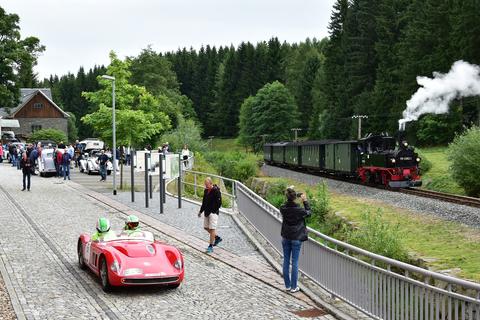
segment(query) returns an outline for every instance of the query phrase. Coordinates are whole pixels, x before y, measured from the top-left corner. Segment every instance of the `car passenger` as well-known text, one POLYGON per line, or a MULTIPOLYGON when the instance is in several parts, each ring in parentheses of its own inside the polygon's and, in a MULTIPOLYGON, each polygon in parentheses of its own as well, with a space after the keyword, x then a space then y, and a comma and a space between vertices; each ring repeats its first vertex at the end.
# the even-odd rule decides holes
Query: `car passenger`
POLYGON ((110 222, 107 218, 103 217, 102 217, 97 220, 96 228, 97 232, 94 233, 91 237, 91 241, 103 241, 115 238, 116 236, 114 232, 110 230, 110 222))
POLYGON ((126 220, 125 223, 124 230, 123 228, 122 234, 126 234, 126 235, 130 236, 136 233, 140 233, 141 232, 141 228, 139 226, 139 220, 137 216, 133 215, 129 215, 126 220))

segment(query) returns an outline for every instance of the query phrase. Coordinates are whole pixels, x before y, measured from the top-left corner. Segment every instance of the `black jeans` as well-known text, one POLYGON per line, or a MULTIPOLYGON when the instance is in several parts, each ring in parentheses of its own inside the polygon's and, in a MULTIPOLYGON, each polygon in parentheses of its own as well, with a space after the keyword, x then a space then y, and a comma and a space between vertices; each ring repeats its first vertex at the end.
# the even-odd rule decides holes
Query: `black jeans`
POLYGON ((26 171, 28 172, 23 172, 23 189, 25 189, 26 187, 26 179, 27 177, 27 189, 30 190, 31 173, 30 171, 26 171))

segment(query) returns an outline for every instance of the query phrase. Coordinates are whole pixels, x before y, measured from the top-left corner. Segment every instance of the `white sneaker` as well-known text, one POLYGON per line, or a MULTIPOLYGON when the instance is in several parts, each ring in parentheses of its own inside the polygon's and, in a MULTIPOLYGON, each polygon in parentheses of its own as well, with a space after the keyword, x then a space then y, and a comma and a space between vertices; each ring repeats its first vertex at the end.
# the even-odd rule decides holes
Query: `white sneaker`
POLYGON ((300 288, 298 287, 294 288, 293 287, 290 291, 290 293, 295 293, 300 291, 300 288))
POLYGON ((287 292, 290 292, 291 290, 291 288, 289 287, 287 288, 285 288, 286 293, 287 292))

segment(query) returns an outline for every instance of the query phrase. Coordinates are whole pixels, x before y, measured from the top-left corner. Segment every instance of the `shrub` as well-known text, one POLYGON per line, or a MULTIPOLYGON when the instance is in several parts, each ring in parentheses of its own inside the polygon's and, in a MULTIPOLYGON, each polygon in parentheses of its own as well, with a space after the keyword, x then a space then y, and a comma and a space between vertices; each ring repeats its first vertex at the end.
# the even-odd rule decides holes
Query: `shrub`
POLYGON ((360 229, 350 231, 347 237, 349 243, 374 253, 394 259, 402 261, 407 261, 408 255, 401 239, 402 237, 398 225, 393 226, 382 219, 382 211, 379 210, 374 213, 367 211, 362 214, 362 220, 360 229))
POLYGON ((323 182, 318 185, 316 195, 311 190, 307 190, 306 193, 311 207, 312 213, 312 217, 316 222, 320 224, 324 222, 326 216, 330 210, 330 205, 329 201, 328 188, 325 182, 323 182))
POLYGON ((41 140, 51 140, 57 143, 62 142, 60 141, 67 142, 67 137, 65 133, 64 132, 57 129, 42 129, 36 131, 30 135, 29 141, 33 143, 37 142, 41 140))
POLYGON ((266 200, 271 204, 277 208, 278 208, 285 203, 285 196, 282 194, 269 194, 266 196, 266 200))
POLYGON ((178 126, 173 130, 161 136, 160 140, 158 142, 160 145, 168 141, 172 151, 178 151, 182 149, 185 143, 187 144, 190 151, 196 152, 205 150, 205 144, 201 138, 201 133, 202 131, 200 126, 196 124, 194 120, 188 119, 184 119, 181 115, 178 119, 178 126))
POLYGON ((467 195, 476 197, 480 197, 480 179, 478 178, 480 175, 480 127, 474 126, 461 135, 456 136, 454 140, 448 147, 447 156, 451 164, 451 172, 452 176, 460 186, 464 188, 467 195))
POLYGON ((206 160, 210 162, 215 168, 220 175, 230 178, 242 181, 246 181, 249 178, 256 175, 258 171, 258 164, 257 157, 252 154, 235 151, 233 152, 208 152, 205 156, 206 160))
POLYGON ((428 172, 432 167, 432 162, 428 160, 428 159, 423 153, 420 149, 417 148, 415 151, 416 151, 421 159, 421 161, 419 165, 421 172, 421 174, 424 174, 428 172))

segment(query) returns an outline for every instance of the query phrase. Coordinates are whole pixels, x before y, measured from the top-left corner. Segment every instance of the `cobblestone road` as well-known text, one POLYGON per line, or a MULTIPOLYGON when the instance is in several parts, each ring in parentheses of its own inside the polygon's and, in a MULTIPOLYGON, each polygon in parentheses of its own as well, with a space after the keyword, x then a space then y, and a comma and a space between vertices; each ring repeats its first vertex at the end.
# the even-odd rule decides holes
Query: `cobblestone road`
POLYGON ((0 194, 2 235, 0 239, 0 256, 7 272, 1 276, 8 277, 14 291, 9 293, 18 310, 28 319, 156 319, 169 317, 202 319, 211 318, 243 319, 247 318, 264 319, 286 319, 297 318, 292 312, 311 308, 312 306, 294 296, 287 294, 219 261, 212 258, 152 229, 156 236, 179 247, 185 255, 186 278, 183 285, 177 290, 168 290, 156 288, 139 288, 117 291, 112 294, 103 293, 96 279, 90 274, 77 268, 76 247, 77 236, 82 232, 92 232, 98 215, 105 215, 111 220, 113 227, 120 228, 123 223, 123 215, 100 204, 70 187, 71 182, 61 183, 55 178, 48 179, 32 176, 32 192, 21 192, 21 173, 9 167, 0 165, 0 194))

